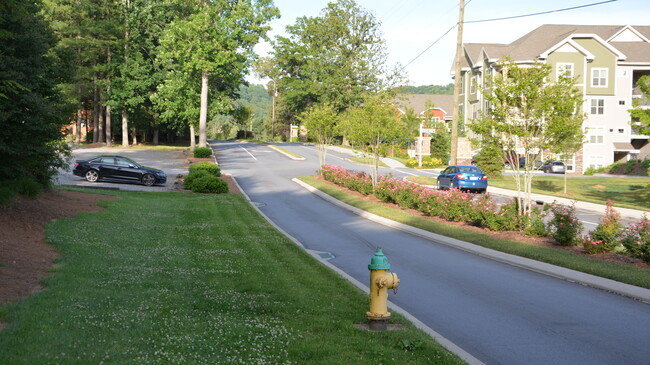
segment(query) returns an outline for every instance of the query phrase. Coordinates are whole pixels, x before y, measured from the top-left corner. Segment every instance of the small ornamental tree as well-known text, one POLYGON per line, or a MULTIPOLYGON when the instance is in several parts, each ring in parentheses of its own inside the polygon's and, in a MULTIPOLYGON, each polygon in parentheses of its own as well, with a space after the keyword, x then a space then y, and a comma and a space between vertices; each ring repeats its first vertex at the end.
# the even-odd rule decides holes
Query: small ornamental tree
POLYGON ((629 110, 632 119, 640 134, 650 135, 650 109, 641 105, 641 100, 650 100, 650 75, 644 75, 637 80, 637 85, 643 93, 644 99, 633 99, 633 104, 634 108, 629 110))
POLYGON ((308 131, 310 137, 314 138, 316 141, 319 157, 319 171, 326 162, 326 156, 327 148, 338 129, 339 116, 335 108, 329 104, 314 104, 301 115, 300 119, 304 124, 308 131))
POLYGON ((580 113, 583 95, 581 91, 575 87, 575 80, 567 77, 560 77, 556 83, 548 84, 552 70, 549 65, 536 62, 530 67, 522 67, 506 57, 505 61, 499 63, 496 68, 499 72, 493 77, 487 78, 485 87, 481 89, 489 108, 481 113, 469 126, 476 134, 485 138, 497 138, 502 141, 507 161, 516 172, 513 176, 516 182, 519 215, 529 214, 532 208, 531 190, 534 166, 533 162, 541 151, 552 149, 561 141, 567 140, 571 142, 567 144, 566 149, 574 148, 583 137, 582 123, 585 114, 580 113), (520 168, 518 157, 523 154, 527 162, 520 168), (509 153, 515 150, 519 153, 509 153))
POLYGON ((342 123, 346 135, 349 141, 357 147, 362 149, 371 154, 375 161, 372 176, 373 186, 377 184, 378 179, 379 161, 381 155, 392 142, 406 137, 407 129, 404 122, 400 120, 398 112, 388 100, 387 95, 380 94, 373 97, 369 97, 363 106, 350 109, 342 123))

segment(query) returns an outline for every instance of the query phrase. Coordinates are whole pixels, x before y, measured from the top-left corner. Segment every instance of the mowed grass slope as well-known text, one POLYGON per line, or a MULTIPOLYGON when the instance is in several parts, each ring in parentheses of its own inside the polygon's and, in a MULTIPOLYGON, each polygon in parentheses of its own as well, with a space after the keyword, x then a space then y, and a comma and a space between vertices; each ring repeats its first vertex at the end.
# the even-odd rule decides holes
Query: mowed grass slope
MULTIPOLYGON (((187 363, 196 364, 257 364, 270 363, 341 364, 420 363, 457 364, 463 362, 437 345, 430 337, 408 324, 408 330, 374 333, 355 328, 353 324, 364 322, 368 304, 368 297, 273 229, 240 195, 210 195, 104 191, 123 200, 102 202, 106 210, 48 224, 47 240, 63 254, 47 281, 47 289, 9 308, 4 320, 10 323, 0 334, 0 364, 90 364, 94 363, 135 364, 187 363)), ((401 316, 393 314, 392 323, 407 323, 401 316)))

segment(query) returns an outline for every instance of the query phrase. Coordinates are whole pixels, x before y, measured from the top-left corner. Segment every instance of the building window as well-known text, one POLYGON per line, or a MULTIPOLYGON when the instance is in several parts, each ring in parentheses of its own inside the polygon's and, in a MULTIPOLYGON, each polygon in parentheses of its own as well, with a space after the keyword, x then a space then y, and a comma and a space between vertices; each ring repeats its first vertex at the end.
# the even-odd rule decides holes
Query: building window
POLYGON ((569 78, 573 78, 574 74, 574 64, 572 63, 557 63, 556 72, 557 78, 559 81, 560 76, 564 75, 565 76, 569 78))
POLYGON ((598 169, 604 167, 604 156, 595 156, 591 155, 593 156, 589 156, 589 160, 588 167, 595 168, 593 169, 598 169))
POLYGON ((479 103, 476 103, 472 105, 472 119, 476 120, 477 118, 478 120, 479 112, 478 114, 479 108, 479 103))
POLYGON ((603 143, 604 135, 604 127, 589 127, 587 132, 588 138, 588 142, 590 143, 597 144, 601 144, 603 143))
POLYGON ((570 172, 574 172, 575 170, 575 163, 576 161, 575 154, 563 154, 559 156, 560 161, 564 162, 566 167, 566 170, 570 172))
POLYGON ((590 114, 595 115, 600 115, 604 114, 604 99, 591 99, 590 104, 591 102, 590 109, 590 114))
POLYGON ((591 86, 594 87, 607 87, 608 85, 607 78, 608 80, 608 69, 606 68, 594 68, 592 69, 591 78, 591 86))
POLYGON ((475 94, 476 92, 476 77, 472 77, 471 80, 470 90, 470 94, 475 94))

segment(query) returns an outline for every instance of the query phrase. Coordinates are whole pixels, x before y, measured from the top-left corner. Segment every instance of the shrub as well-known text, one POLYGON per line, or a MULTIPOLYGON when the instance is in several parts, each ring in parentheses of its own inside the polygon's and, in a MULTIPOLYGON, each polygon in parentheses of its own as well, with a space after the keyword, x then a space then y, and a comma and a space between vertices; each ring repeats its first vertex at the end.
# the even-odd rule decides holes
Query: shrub
POLYGON ((614 174, 618 172, 618 170, 625 164, 622 162, 616 162, 608 167, 608 171, 610 174, 614 174))
POLYGON ((194 150, 193 155, 196 158, 207 158, 211 156, 212 156, 212 149, 208 147, 199 147, 194 150))
MULTIPOLYGON (((437 166, 439 166, 443 164, 441 159, 439 158, 428 156, 424 156, 422 159, 422 167, 425 168, 433 168, 437 166)), ((416 158, 409 158, 406 163, 405 165, 410 168, 419 167, 419 160, 416 158)))
POLYGON ((635 168, 637 164, 637 160, 629 160, 628 162, 627 160, 626 166, 624 172, 624 174, 628 174, 632 173, 635 168))
POLYGON ((629 254, 634 257, 639 258, 646 262, 650 262, 650 220, 644 215, 641 221, 630 225, 624 229, 621 235, 621 243, 629 254))
POLYGON ((238 130, 236 134, 236 139, 252 139, 253 137, 253 133, 252 131, 244 130, 238 130))
POLYGON ((620 241, 622 229, 623 228, 620 222, 620 215, 613 207, 613 202, 608 199, 605 213, 598 225, 589 235, 587 239, 583 240, 583 245, 587 252, 591 254, 607 252, 611 252, 615 247, 620 246, 621 242, 620 241))
POLYGON ((365 195, 370 195, 373 191, 372 178, 368 175, 362 172, 353 172, 340 167, 329 165, 323 165, 321 169, 321 175, 327 180, 336 184, 361 193, 365 195))
POLYGON ((219 178, 209 174, 196 178, 192 183, 191 186, 191 191, 198 193, 228 193, 228 187, 227 183, 223 180, 219 178))
POLYGON ((191 173, 199 170, 203 170, 217 177, 221 176, 220 170, 219 166, 209 162, 200 162, 195 164, 194 164, 189 167, 189 171, 190 175, 191 173))
POLYGON ((570 206, 570 207, 555 203, 551 206, 552 216, 548 224, 548 228, 551 234, 560 245, 569 246, 574 245, 577 243, 579 235, 582 229, 582 225, 576 216, 575 205, 570 206))
POLYGON ((43 190, 43 186, 33 179, 34 178, 23 177, 11 181, 11 185, 13 190, 19 194, 33 199, 37 197, 43 190))
POLYGON ((525 234, 532 237, 543 237, 548 236, 550 232, 548 230, 544 221, 547 216, 546 211, 548 207, 546 205, 544 210, 540 210, 539 208, 535 207, 532 209, 530 218, 526 222, 525 234))
POLYGON ((584 176, 585 175, 591 176, 594 175, 597 171, 593 166, 589 166, 584 172, 584 176))
POLYGON ((12 200, 16 198, 18 194, 12 189, 7 186, 3 184, 7 181, 2 181, 2 184, 0 184, 0 206, 4 206, 9 204, 12 200))
POLYGON ((291 140, 292 143, 296 143, 300 142, 300 141, 299 137, 292 137, 291 140))
POLYGON ((213 176, 209 171, 205 170, 198 169, 193 171, 192 171, 185 177, 184 181, 184 185, 185 189, 193 190, 192 189, 192 188, 194 181, 202 177, 207 176, 213 176))

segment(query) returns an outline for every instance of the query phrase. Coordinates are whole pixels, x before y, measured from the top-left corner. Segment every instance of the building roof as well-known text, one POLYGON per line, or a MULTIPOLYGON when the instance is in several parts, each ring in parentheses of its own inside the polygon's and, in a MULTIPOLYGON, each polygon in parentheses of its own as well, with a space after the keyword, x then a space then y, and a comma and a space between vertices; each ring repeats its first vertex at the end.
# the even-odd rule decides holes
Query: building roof
POLYGON ((467 58, 462 60, 461 67, 476 67, 481 66, 482 59, 481 52, 485 52, 487 57, 491 60, 501 59, 507 55, 516 61, 533 61, 553 47, 572 36, 579 35, 592 35, 601 39, 624 55, 623 62, 650 63, 650 26, 574 25, 542 25, 509 44, 468 43, 463 45, 467 58))
POLYGON ((406 108, 412 108, 416 114, 420 114, 425 111, 427 101, 432 101, 434 108, 440 108, 445 114, 446 118, 451 118, 453 113, 453 95, 429 94, 403 94, 396 101, 397 107, 404 113, 406 112, 406 108))

